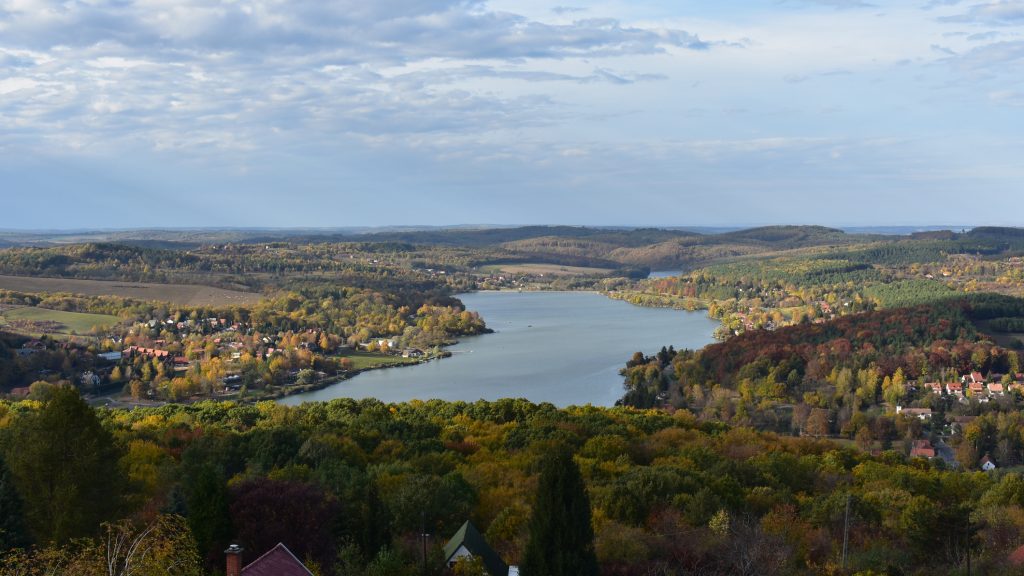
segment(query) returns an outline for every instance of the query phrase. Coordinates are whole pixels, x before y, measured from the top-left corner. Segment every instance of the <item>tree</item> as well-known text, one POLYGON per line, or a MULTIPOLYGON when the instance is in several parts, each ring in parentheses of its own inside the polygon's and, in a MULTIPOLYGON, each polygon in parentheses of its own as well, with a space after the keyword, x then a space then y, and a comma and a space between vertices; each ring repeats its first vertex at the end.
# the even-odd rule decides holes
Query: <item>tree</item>
POLYGON ((807 420, 805 431, 810 436, 818 437, 827 436, 829 432, 828 410, 818 408, 814 408, 811 412, 807 420))
POLYGON ((8 460, 17 486, 25 501, 26 516, 31 532, 37 542, 64 542, 70 539, 94 534, 102 522, 117 517, 121 507, 121 495, 126 482, 124 473, 119 464, 119 453, 109 432, 103 428, 94 411, 81 398, 76 389, 56 386, 38 412, 29 414, 15 427, 8 460))
POLYGON ((0 457, 0 554, 14 548, 23 548, 30 544, 28 532, 25 522, 23 500, 14 485, 13 478, 2 457, 0 457))
POLYGON ((190 479, 186 487, 186 495, 187 521, 199 551, 209 566, 219 565, 223 558, 222 550, 226 547, 233 535, 230 517, 229 500, 226 482, 210 465, 204 465, 190 479))
POLYGON ((203 572, 193 539, 183 518, 175 515, 161 515, 149 525, 140 528, 126 520, 117 523, 104 525, 106 533, 92 555, 98 560, 98 573, 104 576, 201 576, 203 572))
POLYGON ((568 447, 560 446, 553 450, 542 460, 536 500, 530 525, 530 538, 525 550, 522 571, 525 576, 596 576, 598 571, 591 517, 590 503, 582 476, 568 447))
POLYGON ((335 559, 336 534, 334 529, 339 510, 339 503, 316 485, 306 483, 263 479, 252 479, 233 486, 231 490, 232 501, 230 507, 233 524, 237 529, 238 539, 250 550, 260 553, 270 549, 278 543, 283 541, 300 559, 310 558, 329 571, 335 559))

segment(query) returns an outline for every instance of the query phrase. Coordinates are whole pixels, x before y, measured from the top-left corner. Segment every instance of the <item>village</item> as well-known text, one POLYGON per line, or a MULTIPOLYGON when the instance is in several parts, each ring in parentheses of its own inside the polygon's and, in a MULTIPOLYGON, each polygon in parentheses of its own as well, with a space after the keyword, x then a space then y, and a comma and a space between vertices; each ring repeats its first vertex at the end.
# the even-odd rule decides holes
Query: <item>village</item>
MULTIPOLYGON (((162 320, 153 319, 130 326, 123 334, 106 338, 99 347, 91 346, 83 350, 87 356, 91 351, 92 362, 85 362, 88 368, 75 373, 70 380, 85 394, 125 404, 151 405, 167 401, 184 402, 213 398, 219 399, 266 398, 285 394, 292 390, 309 390, 367 370, 419 362, 444 355, 439 346, 429 350, 403 345, 399 337, 375 338, 349 343, 338 336, 314 329, 273 334, 260 332, 249 323, 216 316, 195 320, 170 317, 162 320)), ((30 339, 15 351, 18 357, 26 359, 54 348, 69 350, 81 348, 76 343, 45 339, 30 339)), ((45 368, 37 371, 38 383, 66 380, 67 372, 45 368)), ((32 397, 32 385, 10 389, 9 395, 14 399, 32 397)))

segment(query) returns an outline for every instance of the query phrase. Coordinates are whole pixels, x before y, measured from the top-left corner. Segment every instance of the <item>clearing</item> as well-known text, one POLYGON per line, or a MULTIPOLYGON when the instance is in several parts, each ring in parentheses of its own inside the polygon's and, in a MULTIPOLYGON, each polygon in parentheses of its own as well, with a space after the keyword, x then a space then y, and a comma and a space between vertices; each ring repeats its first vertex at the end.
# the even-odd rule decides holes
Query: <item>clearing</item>
POLYGON ((607 268, 585 267, 538 263, 523 263, 521 264, 500 264, 484 266, 482 270, 489 273, 521 274, 558 276, 583 276, 604 275, 613 271, 607 268))
POLYGON ((341 357, 349 358, 353 364, 353 369, 358 370, 377 368, 383 366, 403 364, 410 364, 418 362, 418 359, 406 358, 399 356, 388 355, 364 351, 352 351, 341 354, 341 357))
POLYGON ((43 334, 63 336, 80 335, 87 335, 95 327, 106 328, 118 323, 120 319, 114 316, 107 315, 60 311, 34 307, 8 307, 0 311, 0 325, 13 332, 34 336, 43 334))
POLYGON ((88 296, 116 296, 147 301, 158 301, 187 306, 222 306, 255 304, 263 297, 257 293, 250 293, 198 285, 161 284, 115 281, 53 278, 40 278, 0 275, 0 289, 4 289, 28 293, 70 293, 88 296))

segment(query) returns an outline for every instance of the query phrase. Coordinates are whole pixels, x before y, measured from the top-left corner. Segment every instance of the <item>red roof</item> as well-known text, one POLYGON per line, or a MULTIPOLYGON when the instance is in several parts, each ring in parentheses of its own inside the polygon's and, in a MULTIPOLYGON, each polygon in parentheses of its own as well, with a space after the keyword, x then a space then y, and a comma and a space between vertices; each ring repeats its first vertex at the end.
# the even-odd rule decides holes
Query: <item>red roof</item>
POLYGON ((909 456, 914 457, 935 458, 935 450, 927 439, 923 440, 916 440, 909 456))
POLYGON ((272 549, 242 569, 241 576, 313 576, 311 572, 305 567, 283 543, 279 543, 272 549))
POLYGON ((1010 554, 1009 559, 1010 563, 1016 566, 1020 566, 1024 565, 1024 545, 1015 550, 1010 554))

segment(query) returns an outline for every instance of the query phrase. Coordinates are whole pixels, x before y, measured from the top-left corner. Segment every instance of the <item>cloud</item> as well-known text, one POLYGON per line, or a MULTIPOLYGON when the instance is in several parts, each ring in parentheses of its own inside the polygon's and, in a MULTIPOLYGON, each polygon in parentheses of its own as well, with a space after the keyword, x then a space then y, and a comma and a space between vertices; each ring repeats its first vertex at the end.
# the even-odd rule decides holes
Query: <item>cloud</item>
POLYGON ((449 134, 500 129, 511 124, 522 127, 550 125, 571 114, 553 95, 520 90, 505 94, 485 87, 486 82, 629 85, 665 79, 664 74, 622 70, 599 64, 600 60, 662 54, 669 50, 706 50, 711 46, 692 33, 676 28, 628 25, 612 18, 585 18, 566 23, 552 23, 504 11, 493 10, 480 0, 341 0, 333 3, 319 0, 95 0, 88 2, 57 2, 50 0, 0 0, 0 147, 42 150, 52 147, 94 153, 139 146, 200 156, 212 150, 250 153, 313 138, 328 142, 343 137, 371 143, 402 134, 449 134))
POLYGON ((810 4, 832 7, 838 9, 874 8, 878 6, 861 0, 781 0, 782 2, 810 4))
POLYGON ((938 19, 945 22, 966 23, 994 26, 1010 26, 1024 24, 1024 1, 1020 0, 1000 0, 1000 1, 973 5, 964 13, 938 19))
POLYGON ((507 12, 488 11, 482 2, 449 0, 403 0, 323 2, 319 0, 244 0, 233 2, 143 0, 54 3, 41 0, 5 0, 0 11, 0 32, 6 44, 43 50, 60 45, 82 47, 108 41, 140 49, 157 50, 185 55, 199 50, 243 52, 253 55, 301 51, 325 51, 344 61, 405 61, 441 57, 470 59, 491 58, 549 58, 656 53, 668 46, 702 48, 706 46, 697 36, 681 30, 629 27, 613 19, 589 18, 566 24, 550 24, 507 12))
POLYGON ((1001 90, 990 93, 989 96, 990 100, 997 104, 1006 106, 1019 107, 1024 107, 1024 92, 1011 90, 1001 90))

